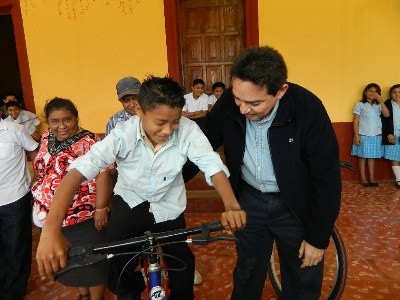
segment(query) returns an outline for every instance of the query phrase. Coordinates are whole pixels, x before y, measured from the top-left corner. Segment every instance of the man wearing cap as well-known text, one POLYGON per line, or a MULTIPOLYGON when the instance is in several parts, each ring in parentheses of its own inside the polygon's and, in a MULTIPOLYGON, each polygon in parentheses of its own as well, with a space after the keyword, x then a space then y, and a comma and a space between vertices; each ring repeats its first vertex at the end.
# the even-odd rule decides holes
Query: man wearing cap
POLYGON ((111 117, 108 122, 106 126, 106 130, 105 135, 108 135, 113 128, 115 127, 118 122, 130 120, 131 116, 136 115, 135 107, 136 109, 137 98, 141 84, 139 80, 133 77, 125 77, 118 81, 116 87, 118 99, 121 103, 124 109, 118 112, 111 117))

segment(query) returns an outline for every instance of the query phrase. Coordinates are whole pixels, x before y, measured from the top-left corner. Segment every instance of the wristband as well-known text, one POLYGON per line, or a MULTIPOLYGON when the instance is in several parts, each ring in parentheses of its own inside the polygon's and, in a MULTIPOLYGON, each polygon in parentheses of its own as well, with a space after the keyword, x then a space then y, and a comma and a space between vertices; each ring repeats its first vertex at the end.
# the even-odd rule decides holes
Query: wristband
POLYGON ((105 211, 109 212, 110 211, 109 207, 105 207, 103 208, 96 208, 96 212, 105 211))

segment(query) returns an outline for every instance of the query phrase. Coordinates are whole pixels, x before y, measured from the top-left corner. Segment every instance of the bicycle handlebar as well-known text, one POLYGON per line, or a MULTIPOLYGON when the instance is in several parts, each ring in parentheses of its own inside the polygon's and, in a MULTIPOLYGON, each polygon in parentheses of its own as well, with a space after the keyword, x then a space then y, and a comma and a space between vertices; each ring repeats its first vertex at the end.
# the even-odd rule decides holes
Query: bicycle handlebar
POLYGON ((115 242, 99 244, 94 246, 81 246, 70 248, 68 251, 68 259, 71 259, 75 257, 79 257, 92 254, 115 254, 113 253, 123 247, 130 246, 141 245, 147 242, 151 237, 156 243, 162 241, 172 237, 176 237, 188 235, 192 235, 198 233, 202 233, 201 238, 195 239, 194 244, 198 239, 202 239, 202 244, 206 244, 209 242, 213 242, 216 238, 210 238, 208 233, 221 230, 225 229, 224 228, 219 221, 213 221, 215 222, 205 223, 198 226, 190 227, 169 231, 157 233, 151 233, 150 235, 146 235, 124 240, 115 242))
POLYGON ((221 235, 210 237, 210 232, 213 232, 223 230, 223 227, 218 220, 210 223, 205 223, 198 226, 191 227, 158 233, 150 233, 146 235, 125 240, 95 245, 90 245, 74 247, 69 249, 67 254, 68 258, 68 263, 67 267, 57 272, 53 280, 55 280, 62 275, 73 269, 95 264, 104 260, 108 259, 118 252, 119 249, 128 246, 142 245, 151 240, 152 242, 157 243, 172 237, 178 237, 200 233, 202 234, 191 239, 181 241, 186 242, 203 245, 212 242, 220 240, 225 240, 236 241, 237 239, 231 236, 221 235))
POLYGON ((147 242, 152 237, 156 243, 162 240, 167 239, 172 237, 176 237, 196 234, 201 233, 212 232, 222 230, 223 228, 219 221, 213 221, 215 222, 205 223, 198 226, 191 227, 170 231, 158 233, 151 233, 151 234, 124 240, 115 242, 101 244, 96 246, 92 249, 93 253, 113 253, 109 251, 116 250, 123 247, 128 246, 142 245, 147 242))

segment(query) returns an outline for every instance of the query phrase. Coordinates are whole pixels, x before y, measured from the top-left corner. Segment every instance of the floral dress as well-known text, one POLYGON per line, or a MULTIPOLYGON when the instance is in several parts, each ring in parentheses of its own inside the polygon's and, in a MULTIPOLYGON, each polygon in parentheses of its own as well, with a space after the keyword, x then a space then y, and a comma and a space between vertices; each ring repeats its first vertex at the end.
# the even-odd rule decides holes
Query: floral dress
MULTIPOLYGON (((86 130, 83 130, 70 138, 61 142, 57 140, 53 134, 48 132, 43 135, 41 141, 40 148, 33 164, 34 168, 37 173, 37 180, 32 187, 32 191, 34 199, 33 212, 33 222, 39 227, 43 226, 50 208, 54 194, 64 176, 68 173, 67 169, 72 161, 86 153, 91 147, 95 143, 100 140, 98 136, 86 130)), ((91 181, 85 181, 81 184, 74 197, 63 222, 63 226, 70 226, 87 220, 93 218, 95 210, 96 194, 96 183, 94 179, 91 181)))

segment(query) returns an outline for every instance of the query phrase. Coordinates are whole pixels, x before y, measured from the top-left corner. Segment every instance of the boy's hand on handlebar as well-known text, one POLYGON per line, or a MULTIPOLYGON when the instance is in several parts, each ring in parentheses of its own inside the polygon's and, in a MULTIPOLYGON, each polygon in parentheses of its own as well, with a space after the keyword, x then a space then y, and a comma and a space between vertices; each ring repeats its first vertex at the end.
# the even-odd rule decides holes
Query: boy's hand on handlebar
POLYGON ((62 268, 66 267, 67 263, 67 252, 70 246, 69 242, 66 240, 61 231, 57 231, 47 232, 43 229, 38 246, 36 254, 36 258, 38 267, 39 274, 42 280, 45 280, 47 276, 47 278, 52 279, 55 273, 62 268))
POLYGON ((229 209, 222 213, 221 218, 221 223, 225 230, 229 232, 233 232, 244 228, 246 224, 246 212, 243 210, 239 208, 240 209, 229 209))

